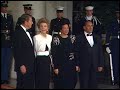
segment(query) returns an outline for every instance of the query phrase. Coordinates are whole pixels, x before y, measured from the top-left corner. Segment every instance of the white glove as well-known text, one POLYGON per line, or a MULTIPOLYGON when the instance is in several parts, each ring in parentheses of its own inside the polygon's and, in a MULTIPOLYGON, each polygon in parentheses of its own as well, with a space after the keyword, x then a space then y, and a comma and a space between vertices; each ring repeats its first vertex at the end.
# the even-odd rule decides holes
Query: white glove
POLYGON ((109 47, 106 47, 107 54, 108 53, 112 52, 111 51, 109 47))

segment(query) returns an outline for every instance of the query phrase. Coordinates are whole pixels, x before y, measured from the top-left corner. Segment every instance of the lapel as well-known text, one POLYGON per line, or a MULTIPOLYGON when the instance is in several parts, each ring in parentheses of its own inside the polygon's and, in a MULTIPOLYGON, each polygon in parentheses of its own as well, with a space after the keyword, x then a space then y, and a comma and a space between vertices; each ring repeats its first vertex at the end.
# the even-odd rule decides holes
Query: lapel
MULTIPOLYGON (((23 34, 24 32, 25 39, 27 40, 26 43, 28 41, 31 46, 33 47, 33 46, 27 34, 21 26, 20 26, 22 29, 23 34)), ((33 43, 33 40, 32 41, 33 43)))
POLYGON ((97 43, 97 37, 93 32, 93 39, 94 43, 93 48, 97 43))
POLYGON ((32 45, 34 48, 34 44, 33 37, 31 37, 33 43, 32 45))
POLYGON ((82 35, 84 36, 82 36, 83 38, 83 45, 84 43, 87 47, 91 47, 84 33, 84 31, 82 35))

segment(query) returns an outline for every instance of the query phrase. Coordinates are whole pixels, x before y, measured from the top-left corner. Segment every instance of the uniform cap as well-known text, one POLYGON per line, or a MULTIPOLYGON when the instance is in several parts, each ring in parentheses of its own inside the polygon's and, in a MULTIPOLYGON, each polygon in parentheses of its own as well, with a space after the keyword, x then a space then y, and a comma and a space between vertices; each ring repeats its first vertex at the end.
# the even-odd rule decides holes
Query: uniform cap
POLYGON ((1 7, 8 7, 8 1, 1 1, 1 7))
POLYGON ((32 8, 32 4, 24 4, 23 7, 24 5, 24 9, 32 10, 31 6, 32 8))
POLYGON ((57 12, 63 12, 64 8, 65 7, 59 6, 56 8, 57 12))
POLYGON ((94 7, 92 6, 89 6, 85 7, 85 10, 93 10, 94 7))

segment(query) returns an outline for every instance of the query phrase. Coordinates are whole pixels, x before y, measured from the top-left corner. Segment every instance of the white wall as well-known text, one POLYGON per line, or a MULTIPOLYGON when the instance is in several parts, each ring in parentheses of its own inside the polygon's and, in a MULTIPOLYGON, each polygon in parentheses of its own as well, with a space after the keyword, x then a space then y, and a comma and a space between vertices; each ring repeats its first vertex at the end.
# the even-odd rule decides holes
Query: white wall
MULTIPOLYGON (((9 13, 13 15, 14 22, 14 26, 16 24, 18 17, 19 17, 24 13, 23 4, 32 4, 32 10, 33 8, 32 13, 33 17, 35 17, 37 23, 38 19, 39 19, 43 17, 45 17, 50 21, 52 20, 50 19, 56 18, 56 8, 57 6, 61 6, 65 7, 64 10, 64 17, 68 18, 70 21, 72 25, 72 1, 8 1, 8 7, 9 5, 8 9, 9 13)), ((16 73, 14 71, 14 59, 13 59, 11 72, 11 76, 12 78, 16 78, 16 73)), ((36 29, 37 31, 37 26, 36 29)))
POLYGON ((45 17, 45 1, 9 1, 8 5, 9 5, 8 9, 11 14, 13 15, 14 19, 14 24, 16 24, 18 17, 20 17, 24 12, 23 4, 32 4, 32 10, 33 8, 32 13, 33 17, 35 17, 37 23, 38 19, 39 19, 43 17, 45 17))

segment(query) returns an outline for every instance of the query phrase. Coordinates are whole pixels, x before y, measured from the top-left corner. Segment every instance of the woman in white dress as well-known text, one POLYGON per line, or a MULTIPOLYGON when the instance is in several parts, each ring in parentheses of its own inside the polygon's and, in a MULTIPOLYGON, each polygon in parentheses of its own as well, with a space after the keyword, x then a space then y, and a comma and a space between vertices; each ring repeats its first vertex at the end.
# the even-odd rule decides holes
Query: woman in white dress
POLYGON ((49 89, 50 75, 50 60, 49 55, 51 47, 52 36, 48 34, 47 35, 49 28, 49 24, 47 19, 43 18, 41 18, 38 22, 37 24, 38 28, 40 31, 41 32, 33 37, 35 50, 36 55, 35 66, 35 73, 36 71, 35 76, 35 87, 38 89, 49 89))

